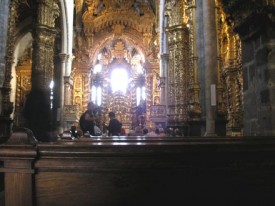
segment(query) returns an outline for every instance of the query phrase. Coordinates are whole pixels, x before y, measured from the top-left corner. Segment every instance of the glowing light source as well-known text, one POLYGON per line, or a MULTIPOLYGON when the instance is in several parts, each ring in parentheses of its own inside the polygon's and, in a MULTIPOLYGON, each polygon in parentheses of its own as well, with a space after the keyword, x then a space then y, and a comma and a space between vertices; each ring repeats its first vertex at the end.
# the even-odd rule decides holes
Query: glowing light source
POLYGON ((102 102, 102 88, 99 86, 100 87, 92 86, 92 95, 91 99, 96 105, 100 106, 102 102))
POLYGON ((143 85, 142 90, 142 94, 141 92, 142 100, 144 100, 146 99, 146 89, 143 85))
POLYGON ((137 102, 136 100, 137 105, 139 105, 141 101, 141 100, 145 100, 146 98, 146 88, 143 86, 142 88, 138 87, 136 89, 136 98, 137 102))
POLYGON ((102 56, 102 53, 99 53, 97 59, 100 60, 101 60, 102 56))
POLYGON ((137 103, 136 101, 137 105, 139 105, 141 98, 141 90, 139 86, 137 89, 136 87, 136 97, 137 103))
POLYGON ((95 65, 93 73, 96 74, 96 73, 100 73, 102 70, 102 65, 100 64, 96 64, 98 65, 95 65))
POLYGON ((53 89, 54 85, 54 81, 52 80, 50 83, 49 87, 51 88, 49 89, 53 89))
POLYGON ((50 107, 52 110, 53 106, 53 98, 54 100, 53 95, 54 82, 52 79, 49 85, 50 91, 50 107))
POLYGON ((139 63, 137 66, 137 73, 141 73, 140 74, 144 73, 143 68, 139 63))
POLYGON ((125 94, 127 89, 129 80, 128 78, 128 74, 126 70, 125 69, 117 68, 112 71, 111 78, 111 84, 113 93, 117 91, 121 91, 124 95, 125 94))

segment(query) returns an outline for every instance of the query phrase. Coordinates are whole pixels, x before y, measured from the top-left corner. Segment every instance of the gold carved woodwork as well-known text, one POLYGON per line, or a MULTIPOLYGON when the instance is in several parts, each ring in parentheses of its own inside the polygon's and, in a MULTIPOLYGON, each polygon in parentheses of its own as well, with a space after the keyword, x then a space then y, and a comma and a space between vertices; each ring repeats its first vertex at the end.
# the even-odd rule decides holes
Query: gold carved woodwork
POLYGON ((143 15, 137 15, 135 9, 134 4, 135 0, 119 1, 115 2, 112 0, 103 0, 103 6, 100 11, 95 16, 94 7, 99 4, 95 2, 87 2, 87 8, 83 14, 82 20, 84 27, 84 32, 86 39, 85 43, 80 44, 87 48, 86 52, 89 52, 90 61, 94 60, 98 51, 103 45, 116 39, 122 39, 134 45, 145 53, 146 52, 150 53, 148 48, 152 47, 152 41, 154 40, 156 34, 153 34, 153 26, 155 22, 155 16, 153 11, 151 7, 146 2, 142 2, 137 6, 143 11, 143 15))
POLYGON ((153 27, 154 19, 154 15, 153 10, 149 7, 147 3, 141 2, 138 8, 143 11, 143 15, 138 15, 134 6, 134 0, 123 0, 115 2, 112 0, 102 0, 103 6, 99 3, 101 2, 93 1, 87 4, 87 8, 83 15, 84 31, 87 36, 89 36, 102 30, 107 27, 118 24, 121 25, 126 25, 129 27, 136 28, 137 31, 142 33, 147 32, 151 33, 153 27), (141 25, 140 22, 144 22, 141 25), (131 18, 128 17, 131 16, 131 18))
POLYGON ((39 88, 44 90, 48 90, 49 85, 53 77, 53 70, 54 66, 53 62, 54 52, 54 46, 56 34, 55 23, 56 18, 59 16, 59 10, 58 5, 55 0, 46 1, 40 0, 38 3, 37 18, 36 20, 37 22, 34 35, 34 41, 33 70, 34 78, 32 79, 32 83, 35 88, 39 88))
MULTIPOLYGON (((131 117, 132 119, 131 112, 131 95, 112 94, 111 95, 109 99, 108 111, 114 111, 116 115, 116 118, 122 123, 124 128, 129 129, 130 129, 131 125, 131 117)), ((109 121, 108 112, 105 115, 105 120, 109 121)))
POLYGON ((223 31, 224 23, 221 19, 225 18, 224 17, 224 14, 222 10, 221 5, 219 1, 215 1, 216 7, 215 6, 216 18, 216 23, 217 43, 217 112, 220 117, 226 118, 227 111, 226 107, 225 88, 226 88, 222 78, 222 71, 223 59, 221 49, 222 51, 222 35, 223 31))
POLYGON ((218 96, 218 113, 227 115, 227 131, 228 135, 241 135, 243 118, 243 86, 241 54, 241 41, 239 35, 233 31, 233 26, 228 24, 226 21, 227 16, 222 9, 221 5, 221 1, 217 1, 217 20, 216 18, 217 26, 218 46, 219 58, 218 60, 220 65, 218 69, 219 75, 220 96, 218 96))
POLYGON ((88 103, 89 99, 90 92, 90 74, 88 73, 82 72, 78 72, 73 75, 73 105, 77 105, 79 109, 79 113, 80 113, 84 112, 87 108, 88 103))
POLYGON ((89 100, 91 95, 90 90, 95 81, 96 76, 93 71, 96 64, 100 64, 103 66, 102 79, 100 86, 102 86, 102 103, 101 107, 103 121, 108 121, 108 111, 114 109, 121 121, 126 124, 126 128, 130 129, 132 126, 130 122, 135 120, 136 96, 136 87, 130 87, 127 96, 122 98, 111 92, 107 85, 109 84, 108 80, 111 70, 116 66, 122 66, 127 68, 132 74, 132 78, 135 79, 136 65, 140 64, 146 69, 147 73, 145 84, 147 92, 146 104, 149 116, 150 112, 148 105, 153 105, 153 98, 160 94, 153 89, 153 84, 156 77, 149 74, 154 68, 158 73, 158 44, 159 38, 154 30, 154 26, 156 19, 154 8, 150 3, 145 1, 123 0, 118 1, 112 0, 94 1, 84 0, 82 9, 79 8, 80 4, 77 5, 77 11, 82 13, 82 20, 83 28, 82 32, 77 32, 76 47, 73 76, 74 84, 81 79, 81 89, 75 86, 73 89, 73 105, 81 101, 80 111, 86 109, 86 102, 83 98, 89 100), (117 102, 121 98, 128 104, 121 104, 117 102), (97 59, 99 54, 101 54, 101 58, 97 59), (89 80, 83 80, 89 76, 89 80), (120 111, 128 111, 124 114, 120 111))
POLYGON ((228 135, 240 135, 242 134, 243 122, 243 95, 242 90, 243 86, 242 73, 242 67, 240 66, 241 67, 231 68, 225 71, 224 76, 225 82, 227 86, 228 86, 226 95, 228 104, 227 107, 227 114, 228 114, 227 118, 228 122, 227 127, 227 131, 228 135))
POLYGON ((184 13, 183 10, 183 6, 184 6, 182 1, 167 1, 166 6, 166 13, 169 17, 169 22, 167 30, 168 34, 169 61, 168 76, 168 83, 167 87, 168 91, 168 109, 167 113, 168 119, 168 125, 173 126, 180 126, 181 123, 188 120, 188 112, 187 110, 188 100, 187 96, 190 76, 189 75, 190 65, 189 50, 190 46, 189 37, 189 31, 182 17, 184 13))
POLYGON ((198 79, 198 66, 197 45, 196 46, 197 39, 196 30, 197 26, 196 19, 196 0, 186 1, 187 0, 183 1, 183 8, 184 16, 183 14, 184 21, 185 25, 186 23, 189 29, 190 53, 189 51, 190 57, 190 64, 189 77, 190 75, 189 85, 188 100, 189 98, 188 107, 189 121, 200 121, 202 110, 201 112, 200 95, 200 85, 198 79))
POLYGON ((128 55, 128 51, 124 48, 125 46, 122 41, 118 41, 118 43, 117 41, 114 47, 111 51, 112 59, 116 59, 115 58, 119 60, 117 61, 122 61, 124 59, 128 59, 127 53, 128 55))
POLYGON ((29 93, 31 89, 31 77, 32 57, 32 49, 30 48, 24 52, 23 56, 19 59, 18 64, 16 68, 16 89, 15 108, 14 123, 17 125, 23 126, 25 125, 25 121, 23 117, 23 112, 24 104, 29 93))
POLYGON ((166 122, 166 106, 164 105, 152 105, 150 108, 150 120, 153 122, 166 122))

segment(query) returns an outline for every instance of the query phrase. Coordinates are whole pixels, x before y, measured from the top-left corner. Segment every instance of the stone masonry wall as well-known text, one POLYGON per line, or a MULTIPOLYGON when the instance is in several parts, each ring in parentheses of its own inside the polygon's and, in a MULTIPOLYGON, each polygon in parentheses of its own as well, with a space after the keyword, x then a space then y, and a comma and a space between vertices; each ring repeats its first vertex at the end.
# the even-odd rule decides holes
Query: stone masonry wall
POLYGON ((275 135, 275 48, 275 34, 274 29, 266 29, 266 32, 260 36, 256 40, 249 42, 243 42, 243 56, 244 94, 244 135, 267 135, 265 136, 275 135))

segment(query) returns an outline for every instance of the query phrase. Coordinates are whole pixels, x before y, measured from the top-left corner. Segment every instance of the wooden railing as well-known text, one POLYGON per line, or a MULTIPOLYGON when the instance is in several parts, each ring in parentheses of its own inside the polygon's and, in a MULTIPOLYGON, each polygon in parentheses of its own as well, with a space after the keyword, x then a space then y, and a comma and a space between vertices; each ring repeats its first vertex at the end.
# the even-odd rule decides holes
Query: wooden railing
POLYGON ((191 201, 203 203, 209 203, 214 200, 225 200, 229 203, 237 203, 240 199, 249 202, 259 197, 263 201, 273 198, 275 190, 275 137, 269 137, 226 137, 222 138, 197 137, 168 138, 147 137, 82 138, 70 141, 61 140, 45 143, 36 143, 28 133, 18 132, 12 134, 8 142, 0 145, 0 159, 4 164, 0 171, 5 174, 5 206, 22 205, 52 206, 85 205, 183 205, 191 201))

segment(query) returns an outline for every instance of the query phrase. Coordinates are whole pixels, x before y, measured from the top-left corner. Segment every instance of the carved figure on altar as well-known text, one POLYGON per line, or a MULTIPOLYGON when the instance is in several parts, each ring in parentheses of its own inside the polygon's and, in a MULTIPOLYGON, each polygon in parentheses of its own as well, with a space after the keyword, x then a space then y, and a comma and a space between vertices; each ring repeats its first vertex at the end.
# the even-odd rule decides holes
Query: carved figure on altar
POLYGON ((141 2, 138 0, 134 0, 133 5, 134 8, 137 15, 139 16, 143 16, 144 14, 144 13, 141 8, 141 2))

